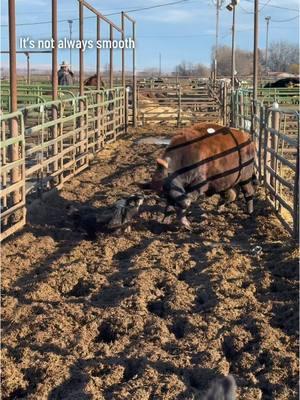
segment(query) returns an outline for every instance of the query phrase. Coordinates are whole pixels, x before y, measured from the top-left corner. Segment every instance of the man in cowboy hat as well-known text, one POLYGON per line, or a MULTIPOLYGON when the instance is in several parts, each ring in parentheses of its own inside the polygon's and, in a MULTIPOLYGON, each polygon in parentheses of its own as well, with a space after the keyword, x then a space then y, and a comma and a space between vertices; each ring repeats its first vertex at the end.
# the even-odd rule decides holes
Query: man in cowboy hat
POLYGON ((68 65, 64 60, 60 66, 60 70, 58 72, 58 84, 61 85, 72 85, 73 83, 74 74, 73 73, 70 69, 69 63, 68 65))

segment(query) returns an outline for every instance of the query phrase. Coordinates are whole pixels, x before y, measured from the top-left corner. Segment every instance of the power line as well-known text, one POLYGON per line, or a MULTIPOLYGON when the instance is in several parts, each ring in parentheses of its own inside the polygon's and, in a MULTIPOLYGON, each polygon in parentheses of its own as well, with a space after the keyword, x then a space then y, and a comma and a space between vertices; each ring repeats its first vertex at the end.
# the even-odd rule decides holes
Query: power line
MULTIPOLYGON (((157 8, 169 6, 187 2, 191 0, 178 0, 172 2, 164 3, 146 7, 133 9, 123 10, 124 12, 129 13, 143 11, 157 8)), ((37 25, 50 24, 53 22, 51 21, 40 21, 42 22, 28 23, 24 23, 16 24, 16 26, 26 26, 37 25)), ((107 17, 110 16, 119 15, 121 11, 117 12, 111 13, 105 15, 103 15, 107 17)), ((64 22, 68 22, 69 19, 65 19, 63 20, 59 20, 56 22, 60 23, 64 22)), ((94 16, 90 16, 88 17, 84 17, 84 19, 90 19, 97 18, 94 16)), ((78 18, 72 18, 73 21, 77 21, 80 19, 78 18)), ((6 25, 2 25, 2 27, 8 27, 7 23, 6 25)))
POLYGON ((276 20, 272 19, 272 23, 275 22, 275 23, 288 22, 299 18, 299 14, 298 16, 288 19, 282 20, 276 20))
MULTIPOLYGON (((266 6, 275 8, 287 10, 291 11, 295 11, 299 12, 299 9, 290 8, 281 6, 273 5, 274 4, 269 4, 269 2, 267 3, 260 4, 263 6, 266 6)), ((244 0, 246 1, 253 4, 253 1, 251 0, 244 0)))
POLYGON ((263 4, 259 11, 263 10, 266 6, 268 6, 271 0, 268 0, 267 3, 263 4))

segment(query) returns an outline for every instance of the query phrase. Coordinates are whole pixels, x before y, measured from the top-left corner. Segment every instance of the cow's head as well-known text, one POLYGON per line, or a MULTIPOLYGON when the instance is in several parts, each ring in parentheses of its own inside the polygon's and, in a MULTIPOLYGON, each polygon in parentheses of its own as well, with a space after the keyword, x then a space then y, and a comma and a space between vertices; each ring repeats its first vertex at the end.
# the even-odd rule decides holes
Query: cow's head
POLYGON ((160 194, 163 190, 163 184, 165 179, 168 175, 168 171, 170 159, 167 157, 165 158, 158 158, 156 161, 157 166, 155 171, 150 182, 147 182, 140 185, 142 188, 148 190, 152 190, 160 194))

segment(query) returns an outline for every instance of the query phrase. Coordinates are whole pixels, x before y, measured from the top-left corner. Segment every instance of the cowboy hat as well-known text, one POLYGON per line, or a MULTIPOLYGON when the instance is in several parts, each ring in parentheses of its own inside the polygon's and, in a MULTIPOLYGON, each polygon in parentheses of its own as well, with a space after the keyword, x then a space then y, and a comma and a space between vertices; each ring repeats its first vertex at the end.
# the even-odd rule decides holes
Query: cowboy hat
POLYGON ((65 61, 63 61, 61 65, 60 63, 60 66, 64 66, 69 67, 70 65, 65 61))

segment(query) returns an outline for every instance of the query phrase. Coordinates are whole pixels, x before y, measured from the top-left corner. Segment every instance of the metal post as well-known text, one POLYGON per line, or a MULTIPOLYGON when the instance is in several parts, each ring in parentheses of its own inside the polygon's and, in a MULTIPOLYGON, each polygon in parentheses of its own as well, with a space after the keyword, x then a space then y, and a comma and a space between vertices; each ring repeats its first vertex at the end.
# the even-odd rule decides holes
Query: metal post
MULTIPOLYGON (((84 96, 84 55, 82 47, 79 50, 79 86, 80 96, 84 96)), ((79 1, 79 38, 82 43, 83 40, 83 5, 81 1, 79 1)))
POLYGON ((258 157, 258 166, 259 182, 261 182, 263 176, 262 171, 263 145, 264 128, 266 120, 265 111, 265 109, 263 105, 261 105, 260 108, 260 123, 259 128, 257 144, 258 143, 257 155, 258 157))
MULTIPOLYGON (((14 112, 17 111, 17 82, 16 59, 16 30, 15 7, 15 0, 9 0, 9 44, 10 76, 10 112, 14 112)), ((19 157, 19 147, 18 143, 11 145, 11 152, 10 154, 12 162, 17 161, 19 157)), ((11 138, 18 136, 18 118, 11 119, 11 138)), ((20 177, 18 166, 12 169, 11 183, 13 184, 19 181, 20 177)), ((15 204, 20 201, 20 191, 13 193, 13 203, 15 204)))
POLYGON ((109 70, 109 74, 110 88, 113 88, 114 84, 113 79, 113 49, 112 45, 113 39, 113 27, 114 26, 110 25, 110 39, 111 43, 110 52, 110 59, 109 70))
MULTIPOLYGON (((72 39, 72 26, 73 20, 68 20, 69 28, 69 33, 70 43, 72 39)), ((70 45, 70 53, 69 57, 70 69, 72 66, 72 48, 70 45)))
POLYGON ((300 124, 299 115, 298 118, 298 122, 297 126, 298 130, 297 137, 297 150, 296 169, 295 173, 294 194, 294 205, 293 226, 293 230, 294 238, 298 239, 299 237, 299 184, 300 186, 299 177, 299 165, 300 159, 299 161, 300 145, 300 140, 299 136, 300 132, 300 124))
POLYGON ((178 114, 177 127, 180 127, 181 123, 181 87, 179 84, 177 88, 178 92, 178 114))
POLYGON ((133 91, 132 95, 133 109, 133 127, 136 127, 137 110, 136 93, 136 59, 135 36, 135 22, 133 22, 132 29, 134 45, 133 52, 133 56, 132 60, 133 66, 133 91))
POLYGON ((253 92, 254 112, 256 109, 257 94, 258 78, 258 44, 259 22, 259 0, 254 0, 254 41, 253 62, 253 92))
POLYGON ((52 100, 56 100, 57 99, 58 91, 58 85, 57 64, 58 66, 57 59, 57 53, 58 55, 57 46, 57 42, 58 38, 57 31, 57 0, 52 0, 52 37, 54 41, 54 45, 52 51, 52 100))
POLYGON ((25 54, 27 61, 27 84, 30 84, 30 53, 28 52, 23 53, 25 54))
MULTIPOLYGON (((99 149, 99 140, 101 136, 102 131, 101 122, 101 105, 100 107, 101 100, 101 96, 99 92, 100 91, 101 83, 100 69, 101 67, 101 55, 100 51, 101 51, 100 47, 97 46, 96 53, 96 63, 97 85, 97 91, 98 91, 96 96, 97 102, 97 129, 96 142, 96 146, 97 152, 99 149)), ((100 41, 100 35, 101 37, 100 29, 101 25, 99 16, 97 16, 97 42, 100 41)))
MULTIPOLYGON (((82 46, 79 50, 79 88, 80 96, 84 96, 84 54, 82 46)), ((83 1, 79 0, 79 38, 82 43, 84 36, 84 31, 83 27, 84 17, 84 12, 83 1)), ((79 119, 81 128, 79 138, 80 136, 80 156, 85 152, 85 145, 81 143, 85 140, 85 117, 81 115, 79 119)), ((83 99, 79 99, 79 107, 80 113, 83 113, 85 107, 83 99)), ((81 158, 80 163, 81 166, 85 164, 89 160, 81 158)))
POLYGON ((267 74, 268 68, 268 50, 269 34, 269 23, 271 19, 270 15, 269 17, 268 15, 265 19, 267 23, 266 32, 266 41, 265 58, 265 68, 267 74))
MULTIPOLYGON (((101 49, 97 47, 96 53, 97 52, 96 64, 97 82, 97 90, 100 90, 101 84, 101 78, 100 74, 101 64, 101 52, 100 54, 101 49)), ((101 18, 97 17, 97 41, 100 41, 100 19, 101 18)))
POLYGON ((234 90, 235 86, 235 21, 236 7, 237 6, 233 5, 233 10, 232 29, 232 46, 231 65, 231 80, 232 90, 234 90))
POLYGON ((217 78, 217 74, 218 50, 218 46, 219 28, 219 18, 220 4, 220 0, 216 0, 216 33, 215 48, 214 67, 214 82, 217 78))
MULTIPOLYGON (((122 85, 125 91, 126 80, 125 75, 125 49, 123 45, 122 50, 122 54, 121 52, 122 59, 121 64, 122 62, 122 85)), ((121 17, 121 21, 122 35, 122 39, 124 43, 125 41, 125 18, 124 13, 122 10, 121 17)))
MULTIPOLYGON (((276 153, 277 153, 278 147, 278 134, 277 134, 280 130, 280 114, 278 102, 273 104, 272 113, 272 122, 271 120, 273 132, 271 132, 270 137, 270 148, 276 153)), ((270 158, 270 165, 271 169, 275 172, 275 175, 277 173, 276 168, 277 170, 277 158, 276 158, 274 153, 272 151, 270 158)), ((272 173, 270 177, 270 184, 275 190, 276 192, 276 184, 277 180, 273 173, 272 173)), ((276 203, 276 198, 275 201, 276 203)))
POLYGON ((128 129, 128 103, 129 89, 128 91, 126 87, 125 92, 125 111, 124 109, 125 113, 125 133, 127 133, 128 129))
MULTIPOLYGON (((54 45, 52 51, 52 99, 53 101, 57 100, 58 92, 58 75, 57 71, 58 67, 57 57, 58 53, 57 44, 58 39, 57 20, 57 0, 52 0, 52 37, 54 41, 54 45)), ((57 107, 55 104, 52 108, 52 120, 55 121, 57 120, 57 107)), ((56 123, 52 128, 52 133, 53 139, 57 139, 57 132, 58 132, 56 123)), ((56 140, 53 147, 53 155, 57 157, 58 151, 58 144, 56 140)), ((57 171, 58 169, 58 163, 57 159, 54 163, 54 170, 57 171)), ((59 177, 55 178, 59 180, 59 177)))
POLYGON ((223 84, 223 102, 222 100, 223 106, 223 122, 224 126, 228 126, 226 125, 228 124, 227 117, 227 85, 225 81, 223 84))

